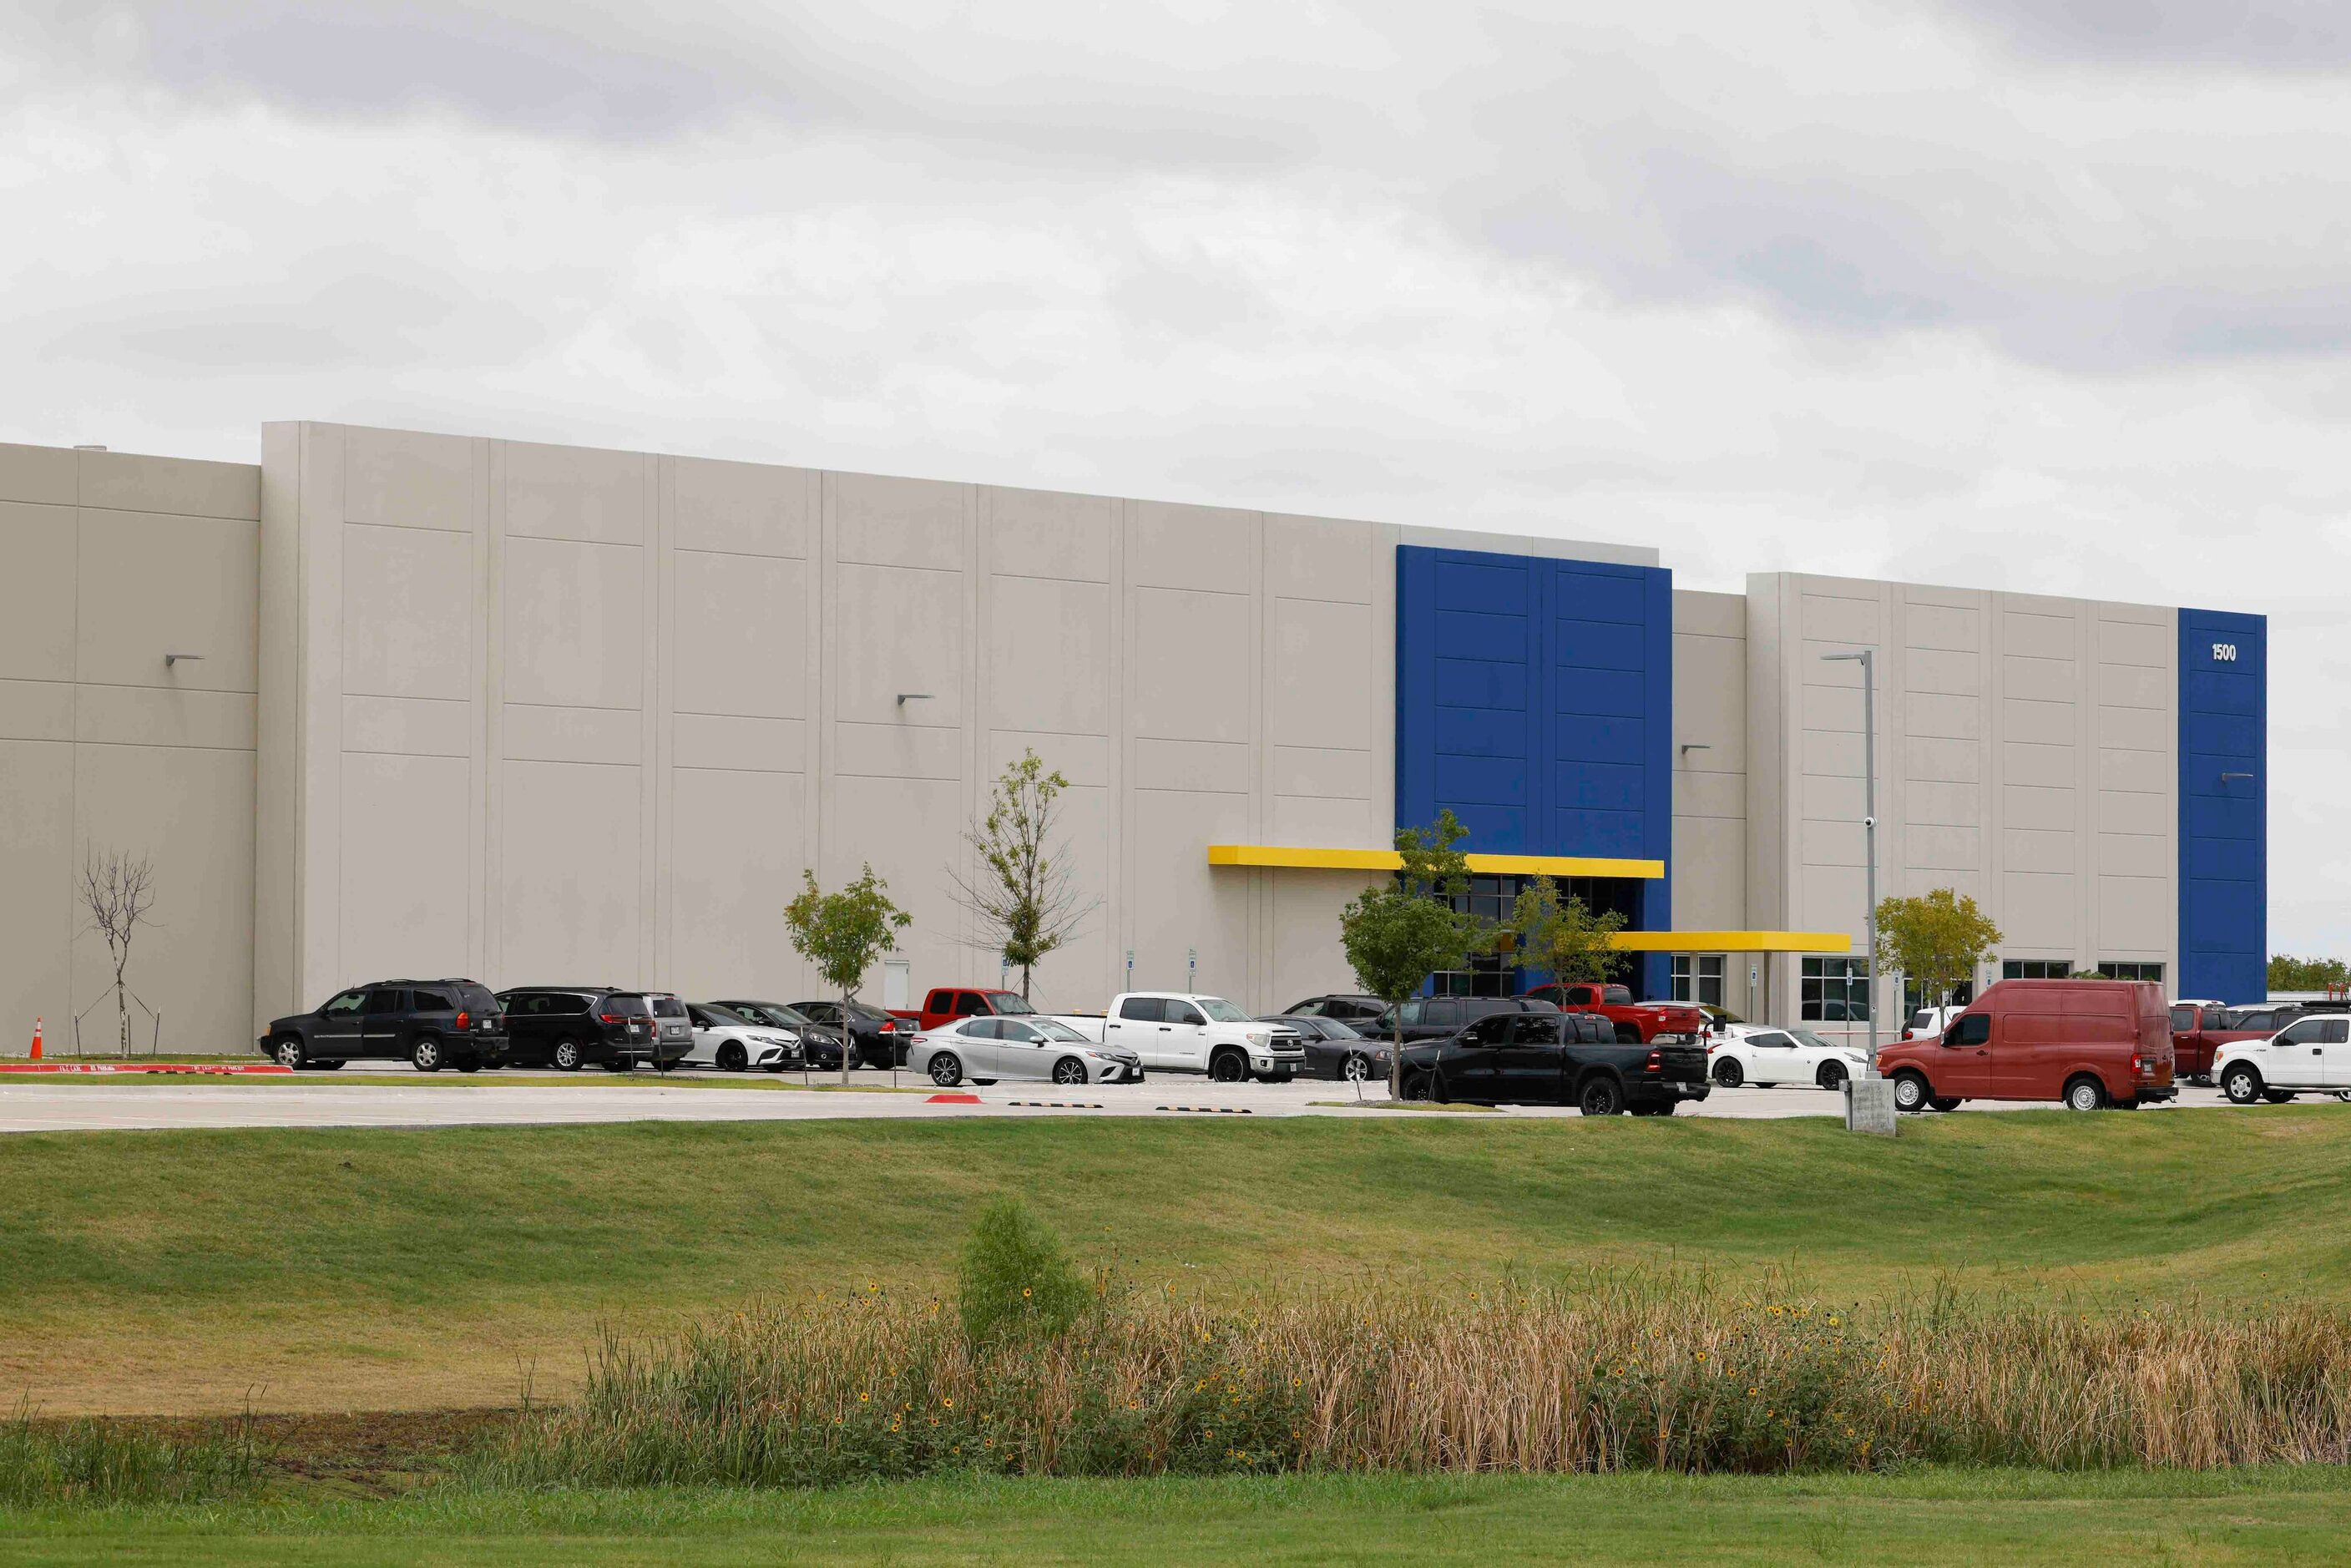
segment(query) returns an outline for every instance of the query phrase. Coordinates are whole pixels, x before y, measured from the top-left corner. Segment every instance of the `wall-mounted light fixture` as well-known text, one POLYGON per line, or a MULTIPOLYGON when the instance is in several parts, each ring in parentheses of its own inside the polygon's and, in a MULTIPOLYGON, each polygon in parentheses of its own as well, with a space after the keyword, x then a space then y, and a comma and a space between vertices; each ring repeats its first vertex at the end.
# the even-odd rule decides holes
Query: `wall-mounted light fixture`
POLYGON ((896 693, 896 706, 903 708, 905 704, 913 700, 932 700, 933 694, 916 693, 896 693))
POLYGON ((168 669, 180 662, 202 662, 205 656, 199 653, 166 653, 165 663, 168 669))

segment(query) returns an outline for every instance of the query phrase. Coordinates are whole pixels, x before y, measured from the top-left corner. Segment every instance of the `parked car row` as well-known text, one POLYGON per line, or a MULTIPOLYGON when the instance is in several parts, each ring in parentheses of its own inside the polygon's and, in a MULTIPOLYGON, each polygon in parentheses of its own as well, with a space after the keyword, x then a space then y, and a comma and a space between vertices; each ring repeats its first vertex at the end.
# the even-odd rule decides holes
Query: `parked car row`
POLYGON ((423 1072, 528 1065, 571 1071, 591 1065, 622 1072, 645 1064, 664 1071, 683 1064, 734 1071, 839 1070, 845 1051, 865 1066, 904 1064, 910 1032, 890 1015, 852 1003, 845 1016, 839 1000, 787 1004, 742 998, 693 1003, 671 993, 608 986, 522 987, 495 993, 475 980, 454 977, 434 980, 392 979, 340 991, 314 1011, 276 1019, 256 1042, 258 1051, 290 1068, 332 1071, 353 1060, 406 1060, 423 1072))

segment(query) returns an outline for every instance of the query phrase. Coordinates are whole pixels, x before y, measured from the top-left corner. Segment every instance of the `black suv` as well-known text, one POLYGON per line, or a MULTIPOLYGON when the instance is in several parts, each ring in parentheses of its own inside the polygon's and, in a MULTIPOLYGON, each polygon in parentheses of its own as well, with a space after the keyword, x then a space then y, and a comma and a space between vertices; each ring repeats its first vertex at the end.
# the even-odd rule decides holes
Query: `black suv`
POLYGON ((524 987, 500 993, 498 999, 506 1006, 510 1061, 518 1064, 546 1064, 569 1072, 594 1061, 611 1071, 627 1071, 642 1061, 666 1068, 684 1056, 691 1046, 690 1029, 684 1044, 660 1040, 653 1003, 645 993, 610 987, 524 987))
MULTIPOLYGON (((849 1032, 856 1051, 858 1065, 881 1069, 905 1065, 907 1048, 916 1031, 913 1023, 852 998, 848 1004, 849 1032)), ((837 1000, 805 1000, 789 1005, 793 1010, 828 1030, 838 1031, 841 1022, 843 1004, 837 1000)))
POLYGON ((1296 1003, 1285 1009, 1286 1015, 1330 1018, 1352 1024, 1360 1024, 1382 1015, 1386 1009, 1386 1004, 1378 998, 1361 994, 1327 994, 1310 998, 1296 1003))
MULTIPOLYGON (((1448 1038, 1486 1017, 1505 1013, 1556 1013, 1559 1009, 1551 1002, 1538 998, 1490 997, 1432 997, 1411 999, 1401 1005, 1402 1037, 1405 1042, 1448 1038)), ((1366 1036, 1393 1040, 1398 1033, 1395 1019, 1384 1012, 1379 1017, 1354 1026, 1366 1036)))
POLYGON ((449 1064, 467 1072, 505 1061, 510 1043, 498 1000, 480 983, 461 977, 434 980, 395 979, 345 990, 314 1011, 273 1020, 256 1048, 287 1068, 340 1069, 347 1060, 408 1060, 421 1071, 433 1072, 449 1064))

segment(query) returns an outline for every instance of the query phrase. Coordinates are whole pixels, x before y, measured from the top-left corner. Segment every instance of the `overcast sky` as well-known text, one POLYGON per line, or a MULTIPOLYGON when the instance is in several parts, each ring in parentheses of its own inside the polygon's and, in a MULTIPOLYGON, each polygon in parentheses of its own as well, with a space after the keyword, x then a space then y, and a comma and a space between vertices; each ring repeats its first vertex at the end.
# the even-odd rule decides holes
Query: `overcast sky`
POLYGON ((539 0, 17 0, 0 20, 0 438, 256 461, 263 419, 329 419, 1652 543, 1685 586, 1739 589, 1747 571, 1790 569, 2268 612, 2272 619, 2273 948, 2351 951, 2344 587, 2351 569, 2351 7, 2335 0, 1646 0, 1638 5, 885 0, 809 6, 539 0))

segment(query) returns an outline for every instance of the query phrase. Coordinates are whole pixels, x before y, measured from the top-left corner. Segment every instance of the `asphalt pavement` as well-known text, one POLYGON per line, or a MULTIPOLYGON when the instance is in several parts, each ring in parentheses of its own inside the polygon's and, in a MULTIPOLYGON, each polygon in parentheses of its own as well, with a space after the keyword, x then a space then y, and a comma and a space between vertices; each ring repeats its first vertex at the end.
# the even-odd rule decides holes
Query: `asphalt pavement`
MULTIPOLYGON (((353 1065, 340 1073, 245 1079, 93 1078, 0 1081, 0 1133, 273 1126, 345 1127, 568 1124, 644 1121, 712 1122, 1093 1115, 1241 1117, 1443 1115, 1465 1122, 1573 1117, 1578 1113, 1561 1107, 1513 1106, 1492 1112, 1384 1111, 1358 1103, 1354 1085, 1309 1079, 1280 1084, 1216 1084, 1189 1075, 1156 1074, 1143 1084, 1067 1089, 1047 1084, 997 1084, 941 1096, 903 1071, 894 1093, 887 1072, 858 1070, 848 1091, 809 1092, 795 1077, 771 1081, 703 1071, 621 1076, 594 1071, 558 1082, 515 1082, 505 1073, 423 1075, 402 1064, 353 1065)), ((1813 1088, 1718 1088, 1705 1103, 1682 1106, 1681 1116, 1761 1118, 1840 1115, 1842 1096, 1813 1088)), ((2176 1106, 2226 1105, 2217 1091, 2189 1087, 2176 1106)), ((1974 1103, 1967 1110, 2030 1108, 2011 1103, 1974 1103)), ((1365 1086, 1364 1101, 1384 1099, 1384 1085, 1365 1086)), ((838 1082, 838 1074, 818 1074, 815 1082, 838 1082)))

